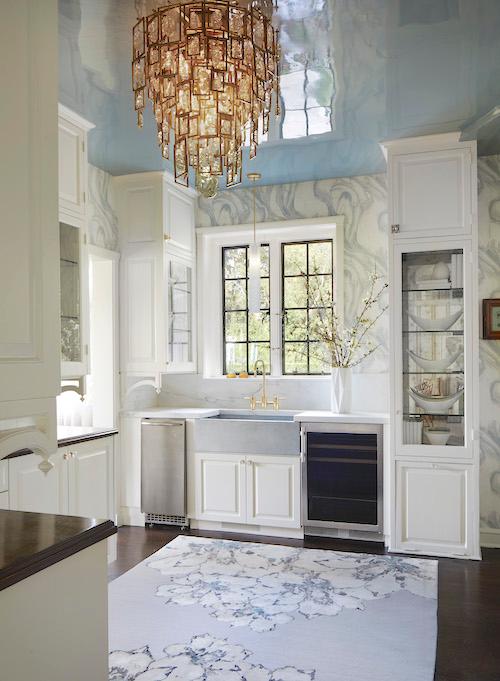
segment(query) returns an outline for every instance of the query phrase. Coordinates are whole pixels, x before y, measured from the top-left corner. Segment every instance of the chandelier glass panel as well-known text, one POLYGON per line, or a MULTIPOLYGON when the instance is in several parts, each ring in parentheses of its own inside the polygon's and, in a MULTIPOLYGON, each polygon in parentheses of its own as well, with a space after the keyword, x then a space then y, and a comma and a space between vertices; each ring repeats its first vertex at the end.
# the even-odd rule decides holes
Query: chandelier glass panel
POLYGON ((263 133, 268 132, 274 94, 276 101, 275 112, 279 116, 279 68, 280 54, 277 31, 272 24, 272 1, 215 0, 203 2, 189 1, 171 2, 140 18, 133 28, 132 80, 138 124, 142 128, 146 94, 151 101, 157 126, 158 141, 164 158, 169 159, 171 134, 173 138, 173 164, 176 182, 189 185, 189 167, 195 169, 198 186, 217 184, 217 177, 226 173, 228 187, 242 181, 242 147, 249 141, 251 159, 255 156, 259 140, 259 120, 263 133))

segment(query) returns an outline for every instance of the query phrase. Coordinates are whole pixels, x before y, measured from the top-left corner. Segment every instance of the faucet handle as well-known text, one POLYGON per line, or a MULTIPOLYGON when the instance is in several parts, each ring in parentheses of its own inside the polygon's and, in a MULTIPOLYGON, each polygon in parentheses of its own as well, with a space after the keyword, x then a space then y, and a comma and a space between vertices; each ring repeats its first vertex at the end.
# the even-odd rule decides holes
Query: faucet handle
POLYGON ((274 396, 272 402, 268 403, 273 406, 274 410, 278 411, 280 408, 280 401, 284 399, 286 399, 285 398, 277 396, 274 396))
POLYGON ((253 395, 249 397, 245 397, 245 399, 250 401, 250 408, 253 412, 256 408, 256 399, 255 395, 253 395))

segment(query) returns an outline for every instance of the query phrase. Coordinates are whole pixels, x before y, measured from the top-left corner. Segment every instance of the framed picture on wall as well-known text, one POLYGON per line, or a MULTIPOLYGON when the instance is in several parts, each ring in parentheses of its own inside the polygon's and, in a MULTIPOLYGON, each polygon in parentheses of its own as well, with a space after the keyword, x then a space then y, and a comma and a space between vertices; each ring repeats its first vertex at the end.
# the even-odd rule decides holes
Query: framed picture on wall
POLYGON ((483 299, 483 338, 485 339, 500 340, 500 299, 483 299))

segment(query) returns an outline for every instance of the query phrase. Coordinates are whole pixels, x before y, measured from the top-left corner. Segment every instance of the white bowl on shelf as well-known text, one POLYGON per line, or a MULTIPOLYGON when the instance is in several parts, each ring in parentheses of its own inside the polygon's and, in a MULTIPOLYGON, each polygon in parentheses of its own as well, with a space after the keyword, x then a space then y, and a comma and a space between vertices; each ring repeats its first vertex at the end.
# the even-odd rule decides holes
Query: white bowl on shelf
POLYGON ((446 317, 438 319, 427 319, 414 314, 408 311, 408 315, 415 323, 418 326, 425 331, 444 331, 449 329, 459 319, 463 312, 463 308, 446 317))
POLYGON ((451 431, 444 429, 434 429, 430 428, 424 430, 424 434, 431 445, 440 446, 446 445, 451 435, 451 431))
POLYGON ((452 395, 441 397, 435 397, 421 394, 411 387, 408 390, 410 395, 418 406, 423 409, 425 413, 434 414, 445 414, 463 394, 464 390, 461 387, 457 392, 452 395))
POLYGON ((462 349, 459 350, 441 359, 433 360, 426 359, 420 356, 408 349, 407 351, 412 360, 423 370, 432 373, 441 372, 445 372, 447 368, 453 364, 462 354, 462 349))

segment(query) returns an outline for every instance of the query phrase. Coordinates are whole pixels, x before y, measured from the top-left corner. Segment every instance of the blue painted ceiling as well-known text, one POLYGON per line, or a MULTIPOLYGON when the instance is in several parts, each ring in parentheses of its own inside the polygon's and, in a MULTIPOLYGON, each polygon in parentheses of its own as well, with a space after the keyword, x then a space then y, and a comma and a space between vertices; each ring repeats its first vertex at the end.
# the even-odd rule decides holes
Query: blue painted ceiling
MULTIPOLYGON (((386 167, 378 142, 385 139, 460 130, 478 140, 480 155, 500 153, 500 118, 488 113, 500 103, 500 0, 278 0, 279 20, 282 29, 284 117, 275 124, 270 140, 260 145, 256 160, 246 160, 244 171, 262 171, 264 184, 271 184, 375 173, 386 167)), ((137 130, 130 86, 130 33, 136 14, 134 0, 59 0, 60 101, 97 125, 89 137, 89 161, 114 175, 168 168, 157 147, 151 109, 145 112, 145 128, 137 130)))

